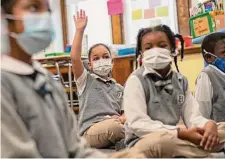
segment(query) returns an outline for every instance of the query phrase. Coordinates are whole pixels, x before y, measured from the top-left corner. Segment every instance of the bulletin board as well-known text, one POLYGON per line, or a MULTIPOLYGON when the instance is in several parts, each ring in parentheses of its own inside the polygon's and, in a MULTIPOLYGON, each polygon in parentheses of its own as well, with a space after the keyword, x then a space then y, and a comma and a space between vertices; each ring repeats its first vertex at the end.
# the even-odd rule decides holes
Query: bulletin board
POLYGON ((214 31, 213 27, 212 26, 213 24, 211 16, 210 17, 209 13, 207 13, 194 17, 190 18, 191 30, 192 34, 194 38, 200 37, 208 34, 214 31))
POLYGON ((176 33, 178 32, 177 11, 176 4, 176 0, 131 0, 131 12, 132 16, 130 28, 131 32, 131 43, 134 44, 136 43, 136 39, 138 32, 140 28, 148 27, 152 27, 160 24, 164 24, 170 26, 171 29, 176 33))

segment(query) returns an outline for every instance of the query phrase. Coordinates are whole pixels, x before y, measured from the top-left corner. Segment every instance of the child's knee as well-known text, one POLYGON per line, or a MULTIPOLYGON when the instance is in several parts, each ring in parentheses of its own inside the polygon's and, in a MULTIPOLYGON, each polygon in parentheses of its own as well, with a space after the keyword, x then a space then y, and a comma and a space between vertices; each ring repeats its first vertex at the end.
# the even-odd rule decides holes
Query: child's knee
POLYGON ((172 152, 173 147, 175 147, 175 145, 174 141, 170 135, 165 135, 163 136, 149 136, 148 138, 144 138, 138 142, 134 147, 142 151, 147 157, 170 157, 172 152))
POLYGON ((109 136, 109 139, 113 141, 111 142, 115 142, 120 140, 124 138, 125 136, 124 132, 124 128, 122 124, 115 120, 112 120, 108 123, 107 128, 107 132, 109 136))
POLYGON ((118 141, 124 138, 124 134, 123 125, 113 119, 109 119, 98 123, 89 129, 84 135, 84 136, 88 142, 92 147, 98 148, 102 148, 112 145, 110 144, 114 144, 118 141))

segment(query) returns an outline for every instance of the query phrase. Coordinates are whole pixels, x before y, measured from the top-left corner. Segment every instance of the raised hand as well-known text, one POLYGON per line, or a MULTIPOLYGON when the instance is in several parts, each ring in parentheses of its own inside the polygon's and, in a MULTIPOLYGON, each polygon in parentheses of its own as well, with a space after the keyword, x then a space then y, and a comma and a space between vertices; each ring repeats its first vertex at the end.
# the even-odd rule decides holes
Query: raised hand
POLYGON ((76 16, 74 16, 74 20, 76 28, 76 31, 84 31, 86 27, 87 23, 87 19, 88 19, 84 10, 79 10, 81 11, 78 11, 76 16))

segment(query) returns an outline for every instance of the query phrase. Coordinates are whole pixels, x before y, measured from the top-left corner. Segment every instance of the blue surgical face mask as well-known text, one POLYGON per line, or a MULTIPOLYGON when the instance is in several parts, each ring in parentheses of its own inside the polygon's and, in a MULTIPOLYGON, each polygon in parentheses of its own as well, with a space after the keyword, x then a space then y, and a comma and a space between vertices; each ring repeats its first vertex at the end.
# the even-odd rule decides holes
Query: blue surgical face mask
POLYGON ((14 33, 10 33, 10 37, 11 36, 16 39, 16 40, 18 44, 27 54, 32 56, 33 54, 38 53, 42 51, 48 47, 50 45, 54 38, 54 33, 51 16, 49 12, 46 12, 42 13, 30 13, 23 16, 21 20, 11 15, 7 15, 6 18, 15 20, 19 20, 23 21, 24 28, 24 32, 19 34, 14 33))
POLYGON ((223 72, 225 73, 225 59, 217 57, 217 56, 211 53, 206 51, 205 49, 204 51, 205 53, 215 57, 216 59, 211 63, 223 72))

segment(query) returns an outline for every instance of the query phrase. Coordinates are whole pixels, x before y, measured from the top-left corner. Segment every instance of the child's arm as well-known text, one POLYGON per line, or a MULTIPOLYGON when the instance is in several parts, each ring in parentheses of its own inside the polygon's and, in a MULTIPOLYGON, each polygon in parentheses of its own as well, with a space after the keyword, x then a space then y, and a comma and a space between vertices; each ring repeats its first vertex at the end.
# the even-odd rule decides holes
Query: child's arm
POLYGON ((197 79, 195 91, 195 98, 197 101, 199 105, 199 110, 204 117, 208 119, 212 118, 211 117, 212 109, 212 101, 211 103, 213 96, 213 91, 211 82, 207 74, 203 72, 202 71, 200 75, 197 79))
MULTIPOLYGON (((218 136, 217 125, 214 121, 207 119, 203 117, 201 111, 200 113, 199 105, 195 98, 193 97, 189 91, 187 93, 185 102, 183 108, 183 116, 186 126, 191 127, 199 127, 203 129, 201 142, 197 145, 204 146, 205 151, 206 150, 210 150, 211 149, 218 144, 219 140, 218 136)), ((193 137, 191 136, 189 135, 189 137, 193 137)))
POLYGON ((16 110, 16 109, 19 105, 16 104, 14 100, 10 90, 3 83, 0 87, 4 90, 4 94, 1 95, 1 139, 3 144, 1 144, 1 157, 4 158, 19 158, 17 157, 26 158, 41 158, 41 156, 36 145, 36 143, 31 137, 29 132, 22 119, 16 110))
POLYGON ((71 53, 72 64, 73 68, 73 72, 75 76, 75 79, 78 79, 82 74, 84 70, 84 68, 83 63, 81 58, 82 46, 82 42, 84 31, 86 27, 87 23, 87 16, 85 15, 85 11, 81 10, 79 11, 81 12, 77 12, 77 16, 75 17, 74 15, 74 20, 76 27, 76 31, 74 39, 72 46, 71 53))

